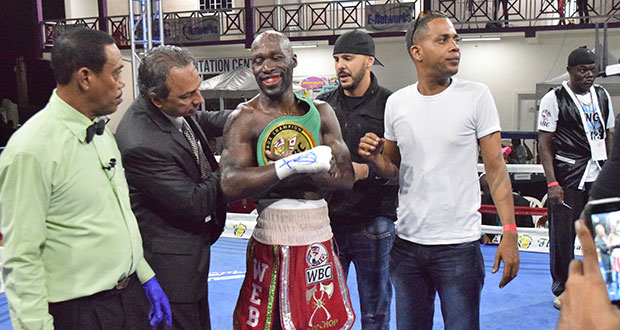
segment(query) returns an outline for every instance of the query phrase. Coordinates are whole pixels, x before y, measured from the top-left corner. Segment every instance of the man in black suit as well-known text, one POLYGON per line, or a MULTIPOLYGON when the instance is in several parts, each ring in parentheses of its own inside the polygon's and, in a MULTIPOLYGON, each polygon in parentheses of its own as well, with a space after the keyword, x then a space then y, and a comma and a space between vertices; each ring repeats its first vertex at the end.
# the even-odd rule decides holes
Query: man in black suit
POLYGON ((210 329, 207 288, 210 253, 210 246, 221 234, 225 218, 224 204, 218 195, 220 180, 216 162, 209 148, 207 137, 220 136, 229 113, 225 111, 219 112, 197 112, 203 100, 199 90, 201 79, 194 65, 194 60, 188 51, 175 46, 159 46, 148 53, 139 68, 139 83, 140 95, 129 108, 120 123, 116 135, 129 184, 132 207, 138 221, 143 239, 145 257, 157 273, 159 280, 171 303, 174 329, 210 329))

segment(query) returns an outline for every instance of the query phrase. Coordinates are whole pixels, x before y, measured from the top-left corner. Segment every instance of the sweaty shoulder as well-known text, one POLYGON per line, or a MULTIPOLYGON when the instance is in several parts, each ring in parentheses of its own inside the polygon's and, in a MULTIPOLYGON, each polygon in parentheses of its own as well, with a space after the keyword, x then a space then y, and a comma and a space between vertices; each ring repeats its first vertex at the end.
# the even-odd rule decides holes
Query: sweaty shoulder
POLYGON ((330 104, 325 101, 317 100, 315 99, 313 102, 319 113, 323 114, 327 112, 329 112, 333 113, 333 109, 330 104))
POLYGON ((315 107, 320 108, 318 107, 323 107, 328 104, 327 102, 323 100, 316 99, 314 100, 313 101, 313 102, 315 106, 315 107))
POLYGON ((226 131, 232 126, 253 127, 253 122, 255 122, 256 118, 259 114, 259 110, 258 110, 254 101, 257 99, 253 99, 246 102, 241 103, 232 111, 227 120, 224 131, 226 131))

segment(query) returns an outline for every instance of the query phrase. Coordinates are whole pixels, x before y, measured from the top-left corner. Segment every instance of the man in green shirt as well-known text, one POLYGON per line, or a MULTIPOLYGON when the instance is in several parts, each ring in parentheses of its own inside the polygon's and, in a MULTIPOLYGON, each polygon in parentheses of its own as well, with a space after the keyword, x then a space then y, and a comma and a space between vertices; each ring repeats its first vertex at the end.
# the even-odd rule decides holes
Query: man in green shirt
POLYGON ((136 220, 131 210, 127 186, 119 152, 112 133, 105 129, 105 116, 115 112, 122 99, 123 80, 120 75, 123 65, 121 54, 111 37, 103 32, 77 27, 58 37, 51 54, 57 86, 47 105, 20 128, 12 137, 0 158, 0 213, 1 231, 4 236, 3 267, 2 271, 14 329, 135 329, 148 328, 147 314, 153 327, 165 318, 167 325, 172 323, 168 300, 143 256, 142 243, 136 220), (152 306, 149 315, 146 297, 152 306), (139 289, 142 282, 144 291, 139 289))

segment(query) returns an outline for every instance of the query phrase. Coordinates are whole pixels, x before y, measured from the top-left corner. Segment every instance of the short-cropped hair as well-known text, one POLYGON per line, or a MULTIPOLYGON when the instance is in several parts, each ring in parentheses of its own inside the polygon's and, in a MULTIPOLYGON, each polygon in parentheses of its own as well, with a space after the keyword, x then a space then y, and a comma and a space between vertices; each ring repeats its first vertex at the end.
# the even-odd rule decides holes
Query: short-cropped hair
POLYGON ((407 51, 410 55, 409 51, 413 45, 419 43, 419 36, 427 30, 429 22, 434 19, 439 18, 448 18, 448 16, 442 12, 438 11, 430 11, 428 12, 421 12, 417 19, 410 22, 407 29, 405 39, 406 37, 406 43, 407 51))
POLYGON ((71 81, 73 73, 79 69, 85 67, 99 74, 106 62, 106 56, 105 47, 115 42, 113 38, 108 34, 100 31, 82 27, 77 27, 70 29, 59 36, 54 42, 51 54, 51 66, 54 72, 56 82, 60 85, 66 85, 71 81))
POLYGON ((155 48, 149 51, 142 61, 138 71, 139 91, 143 97, 148 98, 152 92, 160 99, 166 99, 169 94, 167 82, 167 77, 170 70, 176 67, 184 67, 195 62, 193 57, 189 51, 178 46, 164 45, 155 48))

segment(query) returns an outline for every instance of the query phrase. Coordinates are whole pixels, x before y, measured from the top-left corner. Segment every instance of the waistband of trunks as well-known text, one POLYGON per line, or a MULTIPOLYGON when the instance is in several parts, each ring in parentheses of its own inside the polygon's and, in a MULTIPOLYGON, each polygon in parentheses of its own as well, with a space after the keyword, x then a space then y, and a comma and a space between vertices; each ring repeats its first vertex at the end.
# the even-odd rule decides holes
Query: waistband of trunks
POLYGON ((315 242, 322 242, 330 240, 333 236, 330 225, 327 204, 324 200, 312 201, 289 199, 275 200, 263 200, 259 201, 259 215, 256 226, 253 231, 253 237, 259 242, 263 244, 297 246, 311 244, 315 242))

